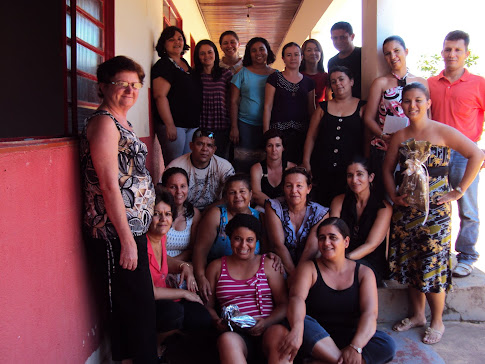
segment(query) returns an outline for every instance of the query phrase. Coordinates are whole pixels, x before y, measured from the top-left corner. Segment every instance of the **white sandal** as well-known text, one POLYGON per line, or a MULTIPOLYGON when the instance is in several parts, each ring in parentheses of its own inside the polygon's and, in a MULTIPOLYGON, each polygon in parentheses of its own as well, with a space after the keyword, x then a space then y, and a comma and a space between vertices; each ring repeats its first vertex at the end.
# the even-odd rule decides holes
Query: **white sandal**
POLYGON ((471 265, 461 262, 459 262, 453 271, 452 275, 453 277, 462 278, 469 276, 472 272, 473 271, 473 267, 471 265))

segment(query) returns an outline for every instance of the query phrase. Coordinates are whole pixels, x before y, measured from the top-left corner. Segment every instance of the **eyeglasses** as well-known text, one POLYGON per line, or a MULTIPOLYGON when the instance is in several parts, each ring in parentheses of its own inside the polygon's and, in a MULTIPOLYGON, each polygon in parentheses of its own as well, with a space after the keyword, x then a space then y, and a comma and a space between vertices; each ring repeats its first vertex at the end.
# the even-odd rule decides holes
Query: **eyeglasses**
POLYGON ((193 139, 201 137, 207 137, 211 139, 215 139, 215 135, 214 132, 200 129, 197 129, 193 135, 193 139))
POLYGON ((132 83, 124 81, 118 81, 114 82, 110 82, 110 83, 119 87, 125 88, 129 88, 127 87, 130 86, 135 89, 141 89, 143 86, 144 85, 140 82, 132 82, 132 83))

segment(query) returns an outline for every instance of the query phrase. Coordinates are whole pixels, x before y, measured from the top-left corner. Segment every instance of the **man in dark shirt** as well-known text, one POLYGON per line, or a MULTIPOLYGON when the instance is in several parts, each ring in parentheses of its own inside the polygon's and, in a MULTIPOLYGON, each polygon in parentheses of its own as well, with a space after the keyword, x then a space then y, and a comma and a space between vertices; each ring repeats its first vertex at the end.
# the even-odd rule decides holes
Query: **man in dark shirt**
POLYGON ((328 70, 330 71, 333 66, 344 66, 348 68, 352 71, 354 78, 354 83, 352 95, 360 99, 361 97, 361 48, 353 46, 353 40, 355 36, 351 25, 347 22, 342 21, 334 24, 331 29, 331 38, 335 47, 340 52, 328 61, 328 70))

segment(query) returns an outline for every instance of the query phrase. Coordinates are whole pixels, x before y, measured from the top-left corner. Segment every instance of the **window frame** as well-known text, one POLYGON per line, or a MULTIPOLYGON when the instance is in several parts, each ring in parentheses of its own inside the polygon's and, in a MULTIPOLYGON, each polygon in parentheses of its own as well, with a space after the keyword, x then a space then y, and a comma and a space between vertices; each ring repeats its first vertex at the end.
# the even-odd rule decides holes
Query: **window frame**
POLYGON ((101 62, 114 57, 114 0, 99 0, 102 6, 102 16, 100 21, 86 11, 78 6, 78 0, 64 1, 64 10, 63 14, 64 26, 63 42, 64 56, 64 72, 63 76, 64 82, 64 132, 65 136, 75 136, 79 134, 81 120, 78 119, 79 107, 96 109, 100 103, 96 103, 79 100, 78 95, 78 76, 93 81, 97 81, 96 75, 78 69, 77 64, 77 46, 78 44, 97 54, 101 57, 101 62), (77 28, 77 16, 78 14, 100 29, 102 33, 101 40, 101 49, 75 36, 77 28), (66 19, 69 14, 71 22, 70 33, 71 37, 68 37, 66 19), (70 46, 70 58, 71 62, 69 70, 67 62, 67 46, 70 46), (67 80, 70 79, 70 88, 67 80), (71 100, 69 100, 69 92, 71 96, 71 100))
POLYGON ((182 18, 179 13, 172 0, 163 0, 162 8, 163 24, 163 29, 164 29, 169 26, 176 26, 181 29, 183 29, 182 27, 183 21, 182 23, 182 18), (166 15, 165 17, 165 10, 164 12, 166 5, 169 9, 168 13, 170 14, 173 12, 175 15, 175 22, 170 18, 167 19, 166 15))

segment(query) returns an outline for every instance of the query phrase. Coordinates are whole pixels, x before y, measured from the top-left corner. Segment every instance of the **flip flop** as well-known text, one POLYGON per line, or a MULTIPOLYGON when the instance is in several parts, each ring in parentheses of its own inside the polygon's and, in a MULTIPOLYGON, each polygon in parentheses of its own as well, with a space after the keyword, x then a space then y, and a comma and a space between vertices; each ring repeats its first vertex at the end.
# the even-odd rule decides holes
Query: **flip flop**
POLYGON ((443 332, 429 327, 425 330, 425 333, 422 339, 423 344, 432 345, 438 343, 441 339, 444 332, 444 329, 443 332))
POLYGON ((473 271, 473 267, 471 265, 461 262, 459 262, 453 271, 452 274, 453 277, 462 278, 469 276, 472 272, 473 271))
POLYGON ((394 324, 392 328, 394 330, 392 331, 402 332, 407 331, 412 328, 417 327, 421 327, 425 325, 426 324, 420 324, 414 323, 407 317, 402 320, 394 324))

